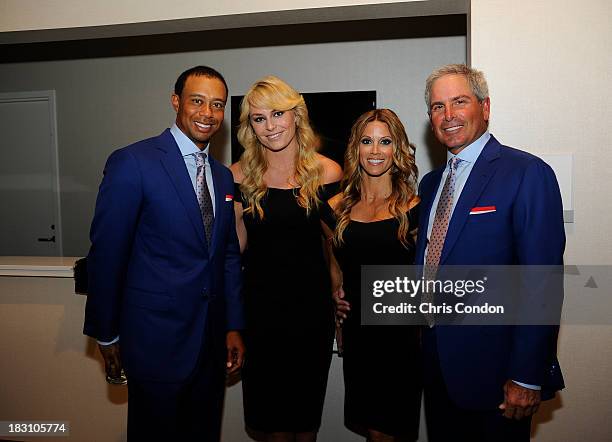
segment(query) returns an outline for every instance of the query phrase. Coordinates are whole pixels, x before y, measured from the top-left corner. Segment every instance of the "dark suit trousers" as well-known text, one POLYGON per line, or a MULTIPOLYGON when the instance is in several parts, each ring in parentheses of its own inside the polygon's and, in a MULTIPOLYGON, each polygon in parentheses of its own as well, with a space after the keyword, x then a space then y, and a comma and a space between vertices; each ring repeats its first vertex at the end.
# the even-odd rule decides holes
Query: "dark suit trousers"
POLYGON ((505 418, 499 409, 485 410, 469 410, 460 407, 449 397, 442 374, 435 344, 435 330, 425 330, 424 333, 431 334, 426 339, 433 348, 425 354, 424 393, 424 400, 428 438, 429 442, 525 442, 530 440, 531 417, 518 421, 505 418))
POLYGON ((214 343, 210 336, 207 336, 199 357, 197 365, 193 373, 184 383, 170 383, 143 381, 128 377, 128 442, 149 441, 183 441, 218 442, 220 438, 220 433, 225 385, 225 336, 222 342, 214 343))

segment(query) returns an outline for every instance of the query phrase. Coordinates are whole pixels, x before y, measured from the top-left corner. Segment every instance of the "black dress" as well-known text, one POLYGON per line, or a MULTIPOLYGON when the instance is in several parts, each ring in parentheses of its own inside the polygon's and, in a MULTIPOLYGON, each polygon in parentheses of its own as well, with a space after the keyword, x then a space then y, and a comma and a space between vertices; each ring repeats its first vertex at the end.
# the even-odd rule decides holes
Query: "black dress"
MULTIPOLYGON (((370 429, 415 441, 418 437, 422 385, 419 329, 415 326, 360 326, 360 299, 361 265, 413 265, 415 256, 415 245, 411 237, 406 248, 397 240, 398 221, 393 218, 369 223, 350 221, 343 234, 344 243, 335 249, 335 254, 343 273, 343 285, 346 300, 351 304, 351 310, 343 325, 343 365, 345 389, 344 410, 346 427, 359 432, 370 429)), ((417 225, 419 205, 407 212, 411 231, 417 225)), ((327 212, 324 220, 329 224, 336 224, 332 214, 327 212)))
MULTIPOLYGON (((325 261, 319 212, 315 207, 308 216, 296 200, 297 189, 269 188, 261 203, 264 213, 263 220, 246 212, 243 217, 247 233, 247 248, 243 254, 244 276, 244 296, 247 327, 245 332, 246 356, 242 377, 245 423, 250 429, 265 432, 302 432, 319 430, 333 346, 334 319, 328 266, 325 261)), ((329 185, 322 188, 321 198, 323 202, 328 196, 324 190, 338 185, 329 185)), ((235 194, 238 200, 240 192, 237 186, 235 194)))

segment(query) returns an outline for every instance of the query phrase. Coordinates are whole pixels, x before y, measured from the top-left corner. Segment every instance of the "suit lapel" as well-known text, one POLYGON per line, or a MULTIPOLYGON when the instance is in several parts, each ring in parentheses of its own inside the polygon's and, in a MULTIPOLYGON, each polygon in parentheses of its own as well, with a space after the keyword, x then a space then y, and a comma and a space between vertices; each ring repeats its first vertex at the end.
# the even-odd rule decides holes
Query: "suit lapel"
POLYGON ((183 158, 177 144, 169 130, 165 130, 160 136, 159 149, 164 153, 161 157, 161 162, 168 174, 172 182, 194 228, 198 237, 205 248, 207 247, 205 237, 202 217, 195 193, 183 158))
POLYGON ((449 225, 444 245, 440 259, 440 264, 443 264, 450 253, 460 234, 468 218, 470 211, 475 205, 490 179, 495 174, 497 167, 495 160, 499 157, 500 145, 492 135, 477 160, 468 178, 453 212, 449 225))

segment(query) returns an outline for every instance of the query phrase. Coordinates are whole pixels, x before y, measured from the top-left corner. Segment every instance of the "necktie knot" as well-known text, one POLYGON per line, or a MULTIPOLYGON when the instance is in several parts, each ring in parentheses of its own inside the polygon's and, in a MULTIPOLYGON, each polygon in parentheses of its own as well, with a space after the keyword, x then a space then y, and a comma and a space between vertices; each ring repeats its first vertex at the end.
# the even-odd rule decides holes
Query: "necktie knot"
POLYGON ((463 160, 460 158, 456 156, 449 160, 449 166, 452 172, 455 172, 457 169, 459 165, 463 160))
POLYGON ((207 156, 205 152, 197 152, 193 154, 196 160, 196 165, 199 169, 199 167, 203 167, 205 165, 205 161, 206 157, 207 156))

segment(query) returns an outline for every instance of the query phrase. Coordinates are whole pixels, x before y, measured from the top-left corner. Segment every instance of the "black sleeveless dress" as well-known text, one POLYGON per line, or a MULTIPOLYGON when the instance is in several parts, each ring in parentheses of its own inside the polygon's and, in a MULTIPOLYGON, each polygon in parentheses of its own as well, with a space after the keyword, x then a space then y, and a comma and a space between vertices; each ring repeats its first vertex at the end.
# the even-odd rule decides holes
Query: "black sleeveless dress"
MULTIPOLYGON (((415 243, 410 237, 408 247, 404 247, 397 238, 398 221, 393 218, 369 223, 350 221, 343 235, 344 243, 333 250, 343 273, 343 285, 346 300, 350 302, 351 310, 343 325, 343 366, 345 389, 344 409, 346 426, 354 431, 363 432, 370 429, 415 441, 418 437, 422 385, 421 376, 421 358, 418 326, 360 326, 360 286, 362 265, 410 265, 414 263, 415 253, 415 243)), ((411 231, 417 225, 419 204, 407 213, 411 231)), ((325 214, 324 220, 331 227, 336 227, 333 213, 330 208, 325 214)))
MULTIPOLYGON (((262 202, 264 219, 245 213, 243 218, 247 233, 247 248, 243 254, 244 297, 247 327, 245 331, 246 357, 242 375, 243 397, 246 426, 253 430, 265 432, 302 432, 319 430, 332 352, 334 331, 333 305, 328 266, 325 260, 320 219, 318 208, 313 209, 309 215, 296 201, 297 189, 269 188, 262 202)), ((336 185, 323 186, 321 193, 322 203, 329 197, 326 190, 335 191, 336 185)), ((238 185, 235 192, 238 202, 242 202, 238 185)))

